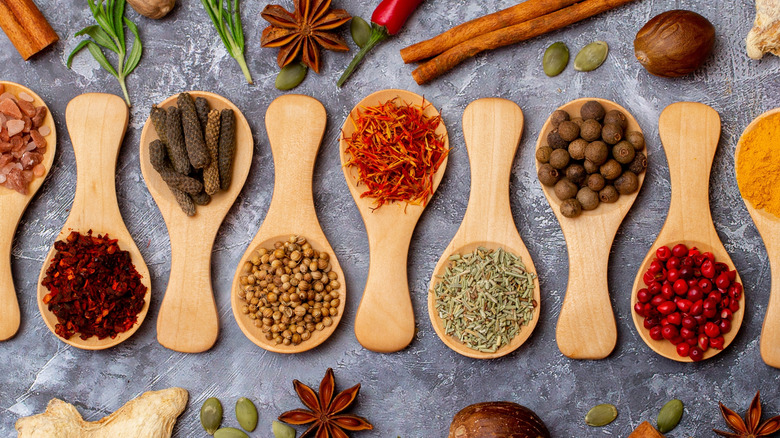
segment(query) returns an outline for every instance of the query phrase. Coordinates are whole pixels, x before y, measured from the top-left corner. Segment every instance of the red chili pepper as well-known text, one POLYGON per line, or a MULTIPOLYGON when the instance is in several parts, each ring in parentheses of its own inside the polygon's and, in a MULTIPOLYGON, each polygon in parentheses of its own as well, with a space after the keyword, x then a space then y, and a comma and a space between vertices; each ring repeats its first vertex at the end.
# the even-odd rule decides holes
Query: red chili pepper
POLYGON ((337 82, 337 86, 341 87, 369 51, 380 42, 386 39, 388 36, 396 34, 406 22, 414 10, 421 4, 423 0, 383 0, 376 8, 371 19, 372 21, 371 32, 369 39, 365 46, 358 52, 337 82))

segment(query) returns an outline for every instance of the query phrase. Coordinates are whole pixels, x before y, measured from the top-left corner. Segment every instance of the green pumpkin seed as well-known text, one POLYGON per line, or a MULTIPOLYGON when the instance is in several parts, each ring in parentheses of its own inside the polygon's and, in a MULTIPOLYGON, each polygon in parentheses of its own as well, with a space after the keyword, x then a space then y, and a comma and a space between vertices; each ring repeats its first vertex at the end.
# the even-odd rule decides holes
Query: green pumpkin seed
POLYGON ((665 404, 659 412, 657 420, 657 428, 662 433, 666 433, 674 429, 680 421, 683 413, 684 407, 682 402, 677 399, 673 399, 665 404))
POLYGON ((277 77, 275 83, 276 88, 283 91, 291 90, 299 85, 306 76, 308 69, 303 63, 298 62, 294 62, 282 68, 277 77))
POLYGON ((254 431, 257 425, 258 419, 258 413, 256 408, 252 401, 244 397, 242 397, 237 400, 235 408, 236 416, 238 422, 243 429, 250 432, 254 431))
POLYGON ((249 438, 249 436, 244 432, 238 429, 231 427, 224 427, 226 428, 221 428, 217 430, 214 434, 214 438, 249 438))
POLYGON ((296 430, 290 426, 277 421, 273 421, 272 426, 272 431, 275 438, 296 438, 296 430))
POLYGON ((602 41, 597 41, 587 45, 581 49, 574 59, 574 70, 586 72, 594 70, 603 64, 608 54, 608 46, 606 42, 602 41))
POLYGON ((585 417, 585 421, 589 426, 598 427, 604 426, 614 421, 618 414, 615 406, 611 404, 600 404, 590 409, 590 410, 585 417))
POLYGON ((545 74, 550 77, 556 76, 562 72, 568 64, 569 58, 569 51, 566 45, 562 42, 555 42, 546 49, 543 58, 543 69, 545 74))
POLYGON ((223 409, 220 401, 216 398, 212 397, 204 401, 200 411, 200 419, 202 426, 209 435, 214 435, 216 430, 218 429, 221 423, 223 414, 223 409))
POLYGON ((351 21, 350 30, 353 41, 361 48, 365 46, 370 38, 371 32, 371 25, 360 17, 354 16, 351 21))

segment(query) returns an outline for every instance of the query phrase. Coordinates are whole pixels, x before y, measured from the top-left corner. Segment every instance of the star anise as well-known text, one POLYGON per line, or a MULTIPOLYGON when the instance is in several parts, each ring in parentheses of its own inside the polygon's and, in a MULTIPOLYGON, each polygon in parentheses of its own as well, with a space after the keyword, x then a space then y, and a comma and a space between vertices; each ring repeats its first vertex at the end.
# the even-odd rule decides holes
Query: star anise
POLYGON ((279 5, 267 5, 260 15, 272 24, 262 31, 261 47, 280 47, 277 59, 278 65, 282 67, 290 64, 302 53, 302 62, 318 73, 321 65, 320 52, 320 47, 336 51, 348 51, 349 49, 343 38, 332 32, 352 18, 344 9, 330 9, 331 0, 295 0, 295 10, 292 14, 279 5))
POLYGON ((752 401, 750 407, 745 416, 745 420, 720 402, 720 408, 722 415, 726 422, 728 427, 734 431, 734 433, 717 430, 712 429, 717 434, 724 437, 733 438, 752 438, 767 437, 772 435, 780 430, 780 416, 776 416, 760 424, 762 409, 760 399, 760 392, 758 392, 752 401))
POLYGON ((352 415, 340 414, 352 404, 358 395, 360 383, 335 395, 335 382, 333 370, 329 368, 326 373, 320 385, 318 395, 313 389, 297 380, 293 380, 295 390, 301 401, 308 409, 296 409, 283 413, 278 417, 279 421, 295 425, 312 424, 299 438, 304 438, 313 433, 315 438, 349 438, 345 431, 373 430, 373 426, 364 418, 352 415))

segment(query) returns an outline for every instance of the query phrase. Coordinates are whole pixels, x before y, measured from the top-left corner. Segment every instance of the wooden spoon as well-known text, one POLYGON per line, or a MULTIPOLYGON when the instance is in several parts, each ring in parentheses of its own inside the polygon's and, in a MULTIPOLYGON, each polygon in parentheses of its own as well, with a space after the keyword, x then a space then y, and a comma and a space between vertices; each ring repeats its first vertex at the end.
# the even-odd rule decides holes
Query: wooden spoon
MULTIPOLYGON (((117 96, 109 94, 92 93, 80 95, 71 100, 66 109, 66 121, 77 164, 77 186, 70 214, 56 240, 64 240, 73 230, 85 235, 91 229, 94 235, 105 234, 117 240, 120 249, 128 251, 136 270, 142 277, 141 281, 147 288, 144 306, 138 315, 136 324, 127 331, 118 334, 114 339, 108 338, 100 340, 95 336, 82 340, 77 334, 66 340, 58 337, 62 341, 75 347, 87 350, 101 350, 117 345, 132 336, 142 323, 148 311, 151 295, 150 275, 143 258, 124 223, 117 203, 115 181, 117 156, 128 124, 129 111, 124 101, 117 96)), ((46 258, 39 276, 37 300, 39 309, 47 326, 53 333, 58 319, 43 302, 43 297, 50 291, 41 284, 56 252, 53 246, 46 258)))
MULTIPOLYGON (((218 315, 211 282, 211 257, 213 244, 221 223, 240 192, 248 175, 252 160, 254 145, 250 126, 238 108, 225 98, 209 92, 193 91, 189 93, 194 98, 205 97, 213 109, 232 109, 236 117, 235 152, 232 172, 232 183, 227 191, 221 191, 214 195, 208 205, 199 205, 195 216, 189 217, 181 209, 166 184, 152 166, 149 157, 149 144, 159 138, 150 120, 146 120, 141 136, 140 147, 141 169, 148 188, 159 208, 167 226, 171 247, 171 266, 167 289, 159 311, 157 323, 157 338, 159 343, 169 349, 186 353, 198 353, 210 349, 216 341, 219 331, 218 315)), ((162 108, 175 106, 178 94, 168 98, 158 105, 162 108)))
MULTIPOLYGON (((566 293, 557 323, 556 336, 559 349, 565 356, 576 359, 603 359, 613 351, 617 340, 616 324, 610 301, 608 282, 608 264, 611 246, 620 224, 634 202, 643 183, 645 173, 638 175, 639 188, 633 194, 620 196, 617 202, 609 204, 603 203, 593 210, 584 212, 574 219, 563 216, 560 211, 561 202, 554 193, 553 188, 542 185, 543 192, 559 222, 566 241, 569 257, 569 277, 566 293)), ((628 119, 627 131, 642 131, 636 120, 625 108, 609 100, 593 98, 582 98, 570 102, 559 108, 569 113, 572 117, 579 116, 581 107, 588 101, 599 101, 607 111, 619 109, 628 119)), ((546 145, 546 137, 553 128, 549 118, 542 128, 536 147, 546 145)), ((537 160, 536 165, 538 171, 539 164, 537 160)))
MULTIPOLYGON (((652 350, 666 358, 682 362, 692 362, 690 358, 677 355, 676 346, 665 340, 657 341, 650 338, 648 329, 644 328, 643 318, 634 312, 633 308, 637 301, 637 291, 644 286, 643 277, 655 257, 658 248, 665 245, 670 248, 679 243, 698 248, 701 252, 712 252, 717 261, 726 263, 731 267, 735 266, 718 237, 711 217, 708 192, 711 167, 720 137, 720 118, 717 112, 707 105, 691 102, 678 102, 670 105, 664 109, 659 118, 659 133, 668 160, 671 188, 671 200, 667 218, 656 240, 641 265, 633 285, 630 310, 634 323, 642 338, 652 350)), ((744 314, 744 293, 740 300, 740 309, 733 314, 731 331, 724 336, 725 346, 729 345, 736 335, 741 325, 744 314)), ((711 348, 702 355, 705 360, 722 351, 711 348)), ((737 274, 737 281, 742 282, 737 274)))
POLYGON ((265 219, 238 265, 231 290, 231 301, 233 313, 237 323, 246 336, 257 345, 267 350, 279 353, 297 353, 309 350, 323 343, 334 331, 343 315, 346 299, 344 275, 333 250, 322 230, 316 215, 312 190, 312 180, 315 161, 325 130, 327 120, 325 108, 317 99, 302 95, 284 95, 275 99, 268 107, 265 118, 265 123, 274 161, 275 177, 273 196, 265 219), (288 240, 290 236, 304 237, 314 249, 328 254, 332 271, 336 273, 341 284, 340 302, 337 315, 332 318, 332 325, 321 330, 313 332, 311 338, 296 345, 283 345, 267 339, 262 331, 241 309, 245 303, 237 294, 241 284, 241 277, 250 271, 250 259, 258 248, 273 249, 276 242, 288 240))
MULTIPOLYGON (((27 206, 44 181, 52 165, 56 149, 56 130, 51 113, 47 107, 47 114, 43 124, 50 129, 50 134, 44 137, 47 143, 47 148, 42 161, 47 173, 43 176, 34 178, 29 185, 27 195, 22 195, 12 190, 0 186, 0 209, 3 213, 3 219, 0 223, 0 276, 0 342, 15 336, 20 324, 20 312, 11 270, 11 251, 14 234, 20 220, 27 206)), ((19 93, 24 92, 34 98, 33 105, 38 106, 46 106, 41 98, 28 88, 12 82, 0 81, 6 91, 11 93, 18 97, 19 93)))
POLYGON ((479 246, 491 249, 502 248, 521 257, 529 272, 536 273, 533 261, 516 228, 510 207, 509 194, 509 181, 513 160, 522 135, 524 118, 521 110, 515 103, 508 100, 495 98, 485 98, 474 101, 467 106, 463 116, 463 131, 471 167, 471 193, 468 206, 461 226, 437 263, 431 280, 428 297, 428 313, 436 333, 447 346, 465 356, 480 359, 489 359, 503 356, 515 350, 529 338, 539 319, 540 311, 540 293, 538 280, 535 285, 534 292, 535 307, 532 321, 526 326, 505 346, 492 353, 486 353, 472 349, 446 333, 443 322, 436 309, 435 285, 449 264, 449 257, 454 254, 463 254, 472 252, 479 246))
MULTIPOLYGON (((389 89, 376 92, 366 97, 355 106, 343 126, 340 147, 342 167, 349 188, 364 221, 369 241, 370 263, 365 289, 355 319, 355 333, 359 342, 369 350, 385 353, 398 351, 406 347, 411 341, 415 332, 414 316, 407 278, 407 263, 408 251, 413 231, 426 205, 408 205, 404 203, 387 204, 374 211, 374 199, 360 196, 366 188, 357 185, 357 169, 343 165, 351 158, 345 153, 347 144, 344 138, 350 137, 354 130, 353 119, 358 118, 358 111, 364 107, 375 106, 397 98, 403 102, 420 105, 424 102, 423 97, 409 91, 389 89)), ((437 188, 443 176, 447 162, 446 158, 434 176, 433 191, 437 188)), ((434 106, 427 103, 424 114, 431 117, 440 115, 434 106)), ((449 147, 446 129, 442 122, 435 132, 444 136, 445 147, 449 147)))
MULTIPOLYGON (((780 281, 771 281, 770 296, 761 334, 760 349, 763 360, 766 364, 776 368, 780 368, 780 281)), ((780 219, 772 214, 760 209, 755 208, 750 202, 745 199, 745 204, 764 242, 770 263, 770 272, 780 273, 780 219)), ((737 165, 745 136, 764 118, 780 114, 780 107, 766 112, 755 119, 744 131, 737 146, 735 154, 735 166, 739 180, 739 174, 737 165)))

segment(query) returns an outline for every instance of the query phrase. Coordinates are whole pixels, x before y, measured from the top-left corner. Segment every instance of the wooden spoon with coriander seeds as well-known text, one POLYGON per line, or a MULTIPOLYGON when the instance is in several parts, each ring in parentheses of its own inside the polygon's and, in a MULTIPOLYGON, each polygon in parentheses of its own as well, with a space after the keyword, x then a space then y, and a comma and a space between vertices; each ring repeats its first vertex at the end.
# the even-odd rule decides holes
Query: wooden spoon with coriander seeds
MULTIPOLYGON (((350 158, 345 151, 347 146, 346 137, 350 137, 355 130, 354 120, 362 108, 380 105, 395 99, 414 105, 427 104, 423 114, 429 117, 439 116, 437 109, 417 94, 403 90, 389 89, 376 92, 361 100, 352 110, 343 125, 340 146, 341 163, 347 184, 364 221, 369 242, 370 262, 366 284, 355 322, 355 334, 361 345, 370 350, 383 353, 396 352, 406 347, 413 339, 415 332, 415 323, 407 276, 407 257, 412 234, 426 205, 414 205, 401 202, 386 204, 377 209, 373 198, 361 196, 365 190, 365 186, 358 186, 358 174, 356 168, 344 166, 350 158)), ((448 163, 446 157, 433 177, 432 194, 438 188, 448 163)), ((443 136, 444 148, 450 148, 444 123, 440 123, 435 133, 443 136)))
POLYGON ((267 350, 278 353, 299 353, 315 348, 332 335, 343 315, 346 299, 344 275, 333 250, 321 228, 315 211, 312 187, 312 181, 315 162, 327 123, 326 110, 320 102, 308 96, 290 94, 277 97, 268 107, 265 118, 265 123, 274 161, 275 174, 272 200, 263 223, 238 264, 231 291, 231 304, 235 319, 244 334, 257 345, 267 350), (275 242, 286 242, 292 236, 304 237, 314 250, 328 254, 331 271, 340 283, 339 301, 336 315, 331 317, 332 324, 320 330, 313 331, 310 338, 295 345, 278 344, 272 339, 267 339, 265 334, 248 315, 241 311, 245 303, 237 293, 242 285, 241 278, 251 273, 252 265, 251 260, 260 248, 273 250, 275 242))
MULTIPOLYGON (((630 313, 640 336, 651 349, 662 356, 680 362, 692 362, 691 357, 681 357, 677 354, 676 346, 667 340, 653 341, 643 323, 644 318, 632 310, 637 302, 637 291, 644 286, 643 276, 656 256, 657 249, 662 246, 672 247, 679 243, 698 248, 702 252, 713 252, 716 261, 728 264, 730 269, 735 269, 734 265, 718 236, 711 217, 709 201, 709 184, 711 167, 720 137, 720 118, 717 112, 707 105, 691 102, 681 102, 668 105, 659 116, 659 133, 669 166, 671 197, 669 211, 665 222, 657 238, 640 266, 632 289, 630 313)), ((724 335, 724 349, 731 343, 739 330, 744 316, 745 298, 744 292, 740 299, 740 309, 733 314, 730 331, 724 335)), ((722 351, 710 347, 703 355, 703 359, 711 358, 722 351)), ((737 273, 736 281, 742 283, 737 273)))
POLYGON ((528 272, 535 276, 536 272, 532 259, 518 232, 511 212, 509 198, 509 182, 513 160, 522 135, 524 119, 521 109, 515 103, 508 100, 495 98, 484 98, 472 102, 466 107, 463 117, 463 131, 471 169, 471 192, 467 209, 461 225, 436 265, 431 280, 428 297, 428 313, 437 335, 448 347, 465 356, 480 359, 489 359, 503 356, 519 348, 530 336, 539 320, 540 310, 540 290, 538 280, 533 280, 533 299, 537 304, 532 312, 532 318, 508 344, 491 353, 473 349, 446 333, 445 324, 436 308, 435 286, 450 265, 450 256, 471 253, 479 247, 490 249, 501 248, 522 258, 528 272))
MULTIPOLYGON (((762 358, 766 364, 776 368, 780 368, 780 280, 771 280, 769 300, 760 339, 760 347, 762 358)), ((780 274, 780 218, 762 209, 758 209, 752 205, 750 201, 744 199, 745 204, 764 242, 770 265, 770 273, 780 274)), ((735 153, 735 167, 739 182, 739 156, 742 149, 745 136, 751 132, 762 121, 770 117, 776 118, 780 116, 780 108, 776 108, 760 115, 746 127, 737 145, 735 153)))
POLYGON ((51 113, 43 100, 35 93, 26 87, 12 82, 0 81, 5 91, 9 92, 18 97, 22 92, 33 98, 32 105, 46 107, 47 113, 42 126, 48 127, 50 131, 44 138, 47 144, 47 148, 42 161, 46 173, 40 177, 36 177, 29 183, 27 196, 10 189, 0 187, 0 209, 3 213, 3 219, 0 223, 0 256, 2 260, 0 264, 0 342, 9 339, 15 335, 20 325, 20 311, 11 271, 11 254, 13 239, 18 224, 27 206, 41 186, 48 175, 54 159, 57 141, 55 125, 51 113))
MULTIPOLYGON (((204 97, 212 109, 232 109, 236 119, 235 148, 232 169, 232 181, 227 191, 218 191, 207 205, 198 205, 195 216, 190 217, 184 213, 165 182, 150 162, 149 144, 159 138, 151 120, 147 119, 141 135, 140 146, 140 165, 145 182, 165 221, 169 233, 171 248, 171 265, 167 289, 160 308, 157 321, 157 338, 159 343, 169 349, 186 353, 198 353, 210 349, 217 340, 219 329, 218 315, 211 282, 211 257, 213 244, 224 217, 233 205, 245 182, 251 166, 254 149, 254 142, 249 124, 239 109, 227 99, 214 93, 199 91, 190 91, 191 98, 204 97)), ((157 106, 165 108, 176 105, 178 94, 166 99, 157 106)))
MULTIPOLYGON (((144 320, 149 308, 151 293, 150 275, 142 256, 124 223, 117 202, 115 182, 117 157, 128 124, 129 110, 123 99, 112 94, 90 93, 80 95, 71 100, 66 109, 66 121, 77 164, 77 186, 70 213, 56 240, 64 240, 73 230, 85 235, 91 229, 94 236, 107 234, 111 239, 117 239, 119 248, 129 252, 133 264, 141 277, 141 281, 147 288, 144 306, 138 315, 136 324, 128 330, 119 334, 114 338, 97 339, 96 335, 84 340, 76 334, 67 340, 57 336, 61 341, 78 348, 88 350, 100 350, 115 346, 132 336, 144 320)), ((47 326, 54 334, 57 318, 42 301, 49 290, 41 284, 56 252, 53 245, 43 264, 38 281, 37 300, 39 309, 47 326)))
MULTIPOLYGON (((645 173, 638 174, 638 188, 634 193, 620 196, 615 203, 602 203, 594 210, 586 211, 574 218, 565 217, 561 212, 561 202, 556 196, 552 188, 541 184, 543 192, 559 222, 567 244, 569 263, 568 285, 557 323, 556 338, 559 349, 565 356, 575 359, 604 359, 613 351, 617 341, 616 323, 610 300, 608 282, 608 265, 611 246, 618 229, 641 189, 645 173)), ((642 132, 635 118, 623 107, 612 101, 596 98, 582 98, 570 102, 557 109, 566 111, 573 117, 578 117, 582 106, 589 101, 597 101, 608 111, 619 110, 626 116, 628 124, 625 132, 635 131, 642 132)), ((543 126, 536 145, 537 149, 545 144, 549 132, 555 128, 549 118, 543 126)), ((536 160, 537 172, 541 164, 536 160)))

